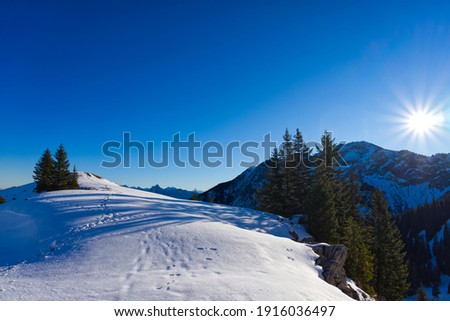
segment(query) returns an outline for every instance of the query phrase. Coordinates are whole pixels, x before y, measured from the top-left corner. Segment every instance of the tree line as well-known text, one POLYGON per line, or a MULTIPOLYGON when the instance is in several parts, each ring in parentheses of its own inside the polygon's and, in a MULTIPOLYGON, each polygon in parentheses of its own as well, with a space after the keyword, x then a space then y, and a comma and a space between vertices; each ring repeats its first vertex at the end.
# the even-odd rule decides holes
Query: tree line
POLYGON ((320 145, 316 146, 318 153, 315 157, 321 160, 319 167, 316 158, 312 165, 312 151, 305 143, 298 128, 293 136, 286 128, 280 148, 274 150, 271 157, 266 163, 269 168, 264 181, 256 196, 259 209, 265 211, 289 217, 295 214, 304 214, 302 223, 306 225, 308 231, 318 242, 337 243, 343 244, 349 249, 345 268, 348 276, 354 280, 358 285, 370 294, 377 294, 378 299, 399 300, 404 298, 409 286, 407 280, 408 274, 403 243, 398 229, 382 192, 378 190, 374 190, 370 204, 364 204, 360 189, 360 185, 354 174, 350 174, 348 179, 342 178, 336 162, 338 146, 327 131, 322 136, 320 145))
MULTIPOLYGON (((439 199, 425 204, 417 208, 406 211, 399 216, 398 223, 403 239, 406 245, 409 270, 409 280, 411 284, 410 294, 416 293, 421 293, 420 289, 423 287, 432 287, 433 297, 437 298, 439 295, 439 287, 441 283, 441 274, 445 274, 450 275, 450 228, 447 223, 450 219, 450 194, 439 199)), ((449 284, 449 294, 450 292, 450 282, 449 284)))
POLYGON ((75 165, 72 171, 70 171, 70 164, 67 153, 62 143, 58 148, 53 158, 52 154, 48 148, 44 151, 41 157, 38 161, 35 166, 33 178, 36 184, 35 191, 39 192, 72 189, 79 189, 77 171, 75 165))

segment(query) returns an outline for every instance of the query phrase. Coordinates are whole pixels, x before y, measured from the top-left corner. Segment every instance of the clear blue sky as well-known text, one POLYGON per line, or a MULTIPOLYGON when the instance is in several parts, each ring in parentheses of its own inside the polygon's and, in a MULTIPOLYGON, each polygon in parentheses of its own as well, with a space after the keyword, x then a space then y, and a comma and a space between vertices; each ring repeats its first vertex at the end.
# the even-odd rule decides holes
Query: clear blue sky
POLYGON ((440 1, 333 1, 32 1, 19 1, 0 1, 0 188, 30 182, 34 164, 46 147, 55 150, 60 143, 64 143, 71 159, 81 171, 91 171, 122 184, 148 186, 158 183, 163 186, 205 189, 235 176, 244 170, 239 165, 239 154, 232 168, 155 168, 106 169, 99 167, 103 157, 101 147, 107 140, 120 140, 124 131, 131 132, 133 140, 158 142, 171 139, 178 131, 183 139, 193 132, 200 141, 216 140, 225 144, 230 141, 262 140, 264 134, 270 132, 279 140, 285 128, 300 128, 306 140, 318 140, 325 129, 333 132, 337 140, 353 141, 366 140, 389 149, 406 149, 429 155, 439 152, 450 152, 450 1, 440 1), (425 107, 439 112, 445 121, 436 133, 419 140, 402 130, 401 119, 408 108, 425 107))

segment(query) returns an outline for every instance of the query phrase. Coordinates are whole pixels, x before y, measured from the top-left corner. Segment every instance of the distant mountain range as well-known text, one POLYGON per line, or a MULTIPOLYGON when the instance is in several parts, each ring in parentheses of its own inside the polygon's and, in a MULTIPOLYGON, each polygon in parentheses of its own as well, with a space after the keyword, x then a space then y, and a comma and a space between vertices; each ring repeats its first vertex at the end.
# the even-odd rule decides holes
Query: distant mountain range
MULTIPOLYGON (((366 141, 347 143, 341 150, 341 155, 349 166, 340 168, 344 177, 353 172, 359 179, 364 197, 368 200, 373 189, 377 188, 383 191, 394 214, 398 214, 408 209, 412 209, 427 202, 437 199, 450 192, 450 154, 441 153, 428 157, 404 150, 400 151, 387 150, 366 141)), ((232 180, 218 185, 200 195, 201 200, 236 206, 254 208, 256 204, 254 196, 258 188, 262 186, 267 168, 264 162, 256 167, 249 168, 232 180)))
MULTIPOLYGON (((176 198, 181 199, 191 199, 195 192, 196 193, 201 193, 201 191, 191 191, 172 187, 162 188, 157 184, 149 188, 135 187, 129 187, 131 188, 149 192, 151 192, 159 194, 176 198)), ((124 186, 127 187, 129 186, 124 186)))

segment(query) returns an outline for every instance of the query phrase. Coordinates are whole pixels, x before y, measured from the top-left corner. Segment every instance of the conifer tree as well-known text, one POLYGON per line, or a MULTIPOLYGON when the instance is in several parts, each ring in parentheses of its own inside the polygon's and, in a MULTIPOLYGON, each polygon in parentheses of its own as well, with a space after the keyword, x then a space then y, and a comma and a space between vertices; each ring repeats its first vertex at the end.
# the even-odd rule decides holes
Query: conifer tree
POLYGON ((313 177, 313 181, 306 205, 307 224, 310 231, 318 240, 330 243, 339 243, 337 202, 338 182, 336 171, 331 161, 335 147, 334 141, 331 139, 331 135, 326 131, 321 139, 322 145, 317 147, 322 155, 322 162, 315 170, 313 177))
POLYGON ((72 175, 70 171, 70 165, 67 154, 65 150, 63 145, 61 144, 57 150, 55 154, 54 168, 53 183, 53 190, 61 190, 70 188, 71 185, 72 175))
POLYGON ((359 223, 349 216, 343 222, 343 234, 341 237, 341 242, 348 248, 348 255, 345 264, 345 268, 348 277, 352 278, 357 284, 370 294, 374 294, 374 290, 371 284, 374 276, 374 257, 369 248, 367 240, 367 232, 364 227, 359 224, 359 223))
POLYGON ((402 300, 405 296, 409 286, 407 280, 408 275, 407 266, 405 262, 405 254, 403 251, 404 245, 401 239, 399 231, 395 224, 391 213, 389 212, 388 205, 381 191, 377 189, 373 193, 371 205, 371 210, 368 217, 368 221, 371 235, 370 240, 370 245, 375 258, 374 263, 374 280, 373 282, 374 288, 378 295, 388 300, 402 300))
POLYGON ((294 162, 296 170, 294 171, 293 192, 294 205, 293 212, 298 214, 299 213, 305 213, 305 202, 309 191, 310 181, 310 170, 305 162, 308 157, 310 152, 309 148, 305 145, 302 134, 297 127, 294 137, 293 143, 294 157, 294 162))
POLYGON ((423 287, 422 286, 418 288, 416 296, 417 296, 417 300, 420 301, 429 301, 429 299, 423 287))
POLYGON ((44 152, 39 160, 35 166, 33 178, 36 184, 35 192, 51 191, 53 188, 53 178, 55 170, 54 164, 50 150, 47 148, 44 152))
POLYGON ((280 151, 282 162, 281 161, 282 166, 281 170, 282 176, 282 196, 284 203, 283 208, 282 215, 287 216, 294 214, 298 214, 297 209, 297 197, 295 188, 296 186, 296 173, 297 169, 295 160, 294 145, 292 138, 292 136, 286 127, 285 133, 283 136, 283 143, 280 151))
POLYGON ((271 156, 270 160, 265 161, 268 168, 261 188, 257 190, 256 200, 258 204, 257 209, 268 212, 276 214, 283 214, 285 211, 285 202, 283 198, 283 190, 282 165, 282 161, 277 148, 275 148, 271 156))
POLYGON ((78 189, 80 188, 78 182, 78 173, 75 165, 74 164, 73 170, 71 174, 69 186, 68 185, 69 189, 78 189))

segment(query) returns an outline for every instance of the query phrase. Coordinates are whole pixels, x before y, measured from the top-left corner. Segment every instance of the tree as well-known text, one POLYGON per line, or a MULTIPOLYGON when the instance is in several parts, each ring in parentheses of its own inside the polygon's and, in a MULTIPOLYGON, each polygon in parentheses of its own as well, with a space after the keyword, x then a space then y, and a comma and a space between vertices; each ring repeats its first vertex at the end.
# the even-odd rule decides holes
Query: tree
POLYGON ((197 190, 198 189, 194 189, 193 193, 190 199, 191 200, 193 200, 198 201, 199 199, 199 194, 197 190))
POLYGON ((71 174, 69 186, 68 185, 69 189, 78 189, 80 188, 78 182, 78 173, 75 165, 74 164, 73 170, 71 174))
POLYGON ((450 283, 449 281, 447 293, 450 294, 450 283))
POLYGON ((33 178, 36 183, 35 191, 37 192, 50 191, 54 189, 53 179, 55 172, 55 167, 50 150, 47 148, 44 152, 39 160, 35 166, 33 178))
POLYGON ((437 300, 440 294, 439 284, 437 283, 433 283, 432 289, 432 293, 433 299, 437 300))
POLYGON ((423 287, 422 286, 418 288, 416 296, 418 301, 429 301, 429 299, 423 287))
POLYGON ((72 175, 70 171, 70 163, 66 152, 62 143, 57 150, 55 154, 54 168, 53 183, 53 189, 58 190, 69 189, 71 185, 72 181, 72 175))
POLYGON ((374 276, 373 285, 376 292, 381 296, 389 300, 402 300, 405 296, 409 286, 407 281, 408 273, 407 266, 405 262, 404 244, 402 242, 400 233, 394 222, 392 215, 389 211, 387 203, 381 191, 377 189, 373 193, 371 204, 371 209, 368 218, 368 222, 370 230, 370 236, 369 240, 371 248, 375 258, 374 263, 374 276))
POLYGON ((338 179, 336 171, 332 162, 327 162, 326 158, 331 157, 336 146, 329 133, 325 132, 321 139, 322 145, 317 147, 322 155, 322 162, 315 170, 312 180, 313 180, 310 192, 306 202, 305 212, 307 216, 307 224, 311 234, 321 241, 331 243, 339 243, 337 201, 338 191, 338 179))
POLYGON ((371 284, 374 276, 374 257, 369 248, 367 241, 367 230, 351 217, 347 217, 343 223, 343 230, 344 234, 341 238, 341 243, 347 247, 348 253, 345 264, 345 269, 347 273, 347 276, 354 280, 357 284, 370 294, 375 294, 374 290, 371 284))
POLYGON ((293 199, 294 201, 293 212, 299 214, 305 212, 305 202, 307 195, 309 191, 310 181, 310 170, 305 162, 308 157, 310 152, 309 148, 305 145, 302 134, 297 127, 293 140, 294 162, 295 171, 293 173, 294 177, 293 184, 293 199))
POLYGON ((283 177, 281 165, 282 161, 277 148, 275 148, 271 156, 270 160, 267 160, 265 164, 268 168, 261 188, 257 190, 256 200, 258 204, 257 209, 268 212, 276 214, 285 214, 285 201, 283 198, 283 177))
POLYGON ((441 272, 438 264, 437 266, 433 269, 432 276, 432 293, 433 299, 438 299, 440 292, 439 285, 440 287, 441 279, 441 272))

